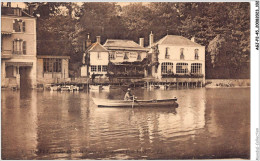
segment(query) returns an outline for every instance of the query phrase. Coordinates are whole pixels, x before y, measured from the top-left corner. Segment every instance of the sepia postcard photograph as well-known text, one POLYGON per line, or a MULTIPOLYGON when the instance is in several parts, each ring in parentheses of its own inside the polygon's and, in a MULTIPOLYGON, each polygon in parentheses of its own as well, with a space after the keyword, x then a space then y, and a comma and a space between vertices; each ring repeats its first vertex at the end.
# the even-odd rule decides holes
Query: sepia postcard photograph
POLYGON ((259 160, 259 130, 258 125, 259 95, 259 1, 223 2, 148 2, 131 2, 123 1, 105 2, 69 1, 65 2, 35 1, 23 2, 3 1, 1 5, 1 160, 169 160, 195 160, 208 159, 259 160))

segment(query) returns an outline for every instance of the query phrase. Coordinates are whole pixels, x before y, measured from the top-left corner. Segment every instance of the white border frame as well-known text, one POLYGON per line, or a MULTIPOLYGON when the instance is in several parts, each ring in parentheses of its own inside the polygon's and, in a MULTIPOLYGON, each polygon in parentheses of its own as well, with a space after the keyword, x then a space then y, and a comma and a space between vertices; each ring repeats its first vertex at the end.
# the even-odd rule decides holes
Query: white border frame
MULTIPOLYGON (((260 54, 259 50, 256 50, 255 45, 255 37, 256 37, 255 33, 256 29, 255 24, 255 11, 256 9, 255 4, 256 0, 212 0, 214 1, 206 0, 178 0, 174 1, 168 0, 96 0, 98 1, 92 0, 70 0, 67 2, 250 2, 250 13, 251 11, 250 18, 250 40, 251 38, 250 47, 250 58, 251 56, 250 65, 250 80, 251 84, 250 95, 250 146, 250 160, 256 160, 256 155, 257 147, 259 147, 260 142, 259 144, 260 138, 259 140, 260 133, 259 124, 259 106, 260 108, 259 99, 260 99, 259 92, 260 88, 259 84, 260 80, 259 78, 260 68, 259 62, 260 64, 260 54), (258 127, 258 135, 256 132, 258 127)), ((67 0, 15 0, 11 2, 15 2, 50 2, 63 2, 67 0)), ((3 0, 0 2, 9 2, 12 0, 3 0)), ((260 160, 260 153, 258 156, 258 160, 260 160)), ((0 122, 1 124, 1 119, 0 122)), ((0 156, 1 158, 1 153, 0 156)))

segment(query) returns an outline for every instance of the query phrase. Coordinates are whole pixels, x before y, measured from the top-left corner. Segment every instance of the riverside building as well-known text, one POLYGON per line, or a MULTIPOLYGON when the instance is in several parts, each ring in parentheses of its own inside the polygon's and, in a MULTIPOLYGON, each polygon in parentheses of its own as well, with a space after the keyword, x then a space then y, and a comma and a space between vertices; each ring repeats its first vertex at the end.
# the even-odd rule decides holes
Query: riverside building
POLYGON ((17 7, 15 8, 10 6, 2 6, 1 9, 1 87, 13 87, 18 88, 22 87, 29 88, 34 88, 36 85, 36 23, 36 18, 30 14, 17 7))
POLYGON ((150 49, 149 53, 151 56, 151 62, 152 66, 150 68, 151 71, 149 75, 157 80, 162 81, 188 83, 196 83, 205 84, 205 47, 195 42, 195 37, 190 40, 184 37, 175 35, 167 35, 158 41, 154 43, 152 32, 149 37, 150 39, 150 43, 148 48, 150 49))

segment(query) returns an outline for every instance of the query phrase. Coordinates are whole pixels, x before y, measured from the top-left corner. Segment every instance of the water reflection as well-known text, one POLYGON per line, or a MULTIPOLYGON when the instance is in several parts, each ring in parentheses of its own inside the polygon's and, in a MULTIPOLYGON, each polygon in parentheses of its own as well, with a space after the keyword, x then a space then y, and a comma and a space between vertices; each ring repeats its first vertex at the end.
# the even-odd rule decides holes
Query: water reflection
POLYGON ((6 156, 5 159, 27 159, 35 157, 35 154, 32 152, 36 149, 37 141, 37 104, 36 106, 37 98, 37 93, 30 90, 28 90, 26 94, 20 94, 19 92, 9 91, 2 91, 1 95, 2 99, 1 98, 2 116, 2 156, 6 156))
POLYGON ((93 102, 91 97, 95 97, 115 99, 123 99, 124 93, 123 89, 112 89, 109 91, 96 92, 92 91, 88 93, 84 92, 70 93, 71 92, 28 91, 24 92, 2 91, 2 155, 4 159, 142 159, 181 159, 198 158, 249 157, 249 140, 250 136, 249 131, 250 124, 249 117, 249 89, 238 89, 241 91, 233 91, 236 89, 215 89, 207 90, 203 88, 199 89, 165 90, 158 90, 148 91, 144 89, 136 89, 132 93, 140 99, 152 99, 156 98, 160 99, 178 97, 179 108, 127 108, 98 108, 93 102), (230 141, 229 136, 236 130, 235 141, 230 141), (233 96, 227 99, 223 92, 233 96), (239 92, 243 92, 243 95, 237 96, 239 92), (240 122, 232 122, 237 118, 240 122), (218 156, 212 156, 218 151, 218 156), (244 140, 237 143, 237 139, 244 140))

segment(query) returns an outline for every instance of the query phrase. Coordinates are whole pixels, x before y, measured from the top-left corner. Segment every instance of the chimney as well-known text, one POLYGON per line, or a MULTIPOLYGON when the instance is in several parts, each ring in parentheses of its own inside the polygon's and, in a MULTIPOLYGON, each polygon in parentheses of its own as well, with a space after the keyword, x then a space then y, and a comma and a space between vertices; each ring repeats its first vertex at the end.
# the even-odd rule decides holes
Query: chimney
POLYGON ((90 34, 88 32, 87 37, 87 39, 85 43, 87 49, 91 44, 90 34))
POLYGON ((149 46, 151 47, 154 42, 154 36, 152 32, 152 30, 149 36, 149 46))
POLYGON ((192 37, 191 40, 193 42, 195 42, 195 37, 192 37))
POLYGON ((139 38, 139 45, 142 47, 144 47, 144 38, 139 38))
POLYGON ((91 44, 90 34, 88 32, 87 36, 87 40, 84 41, 83 45, 83 49, 84 51, 87 50, 87 49, 91 44))
POLYGON ((96 36, 96 42, 100 43, 100 38, 101 40, 100 36, 96 36))
POLYGON ((7 2, 7 7, 10 7, 11 9, 11 2, 7 2))
POLYGON ((29 15, 33 15, 34 8, 35 7, 31 5, 28 7, 29 15))

